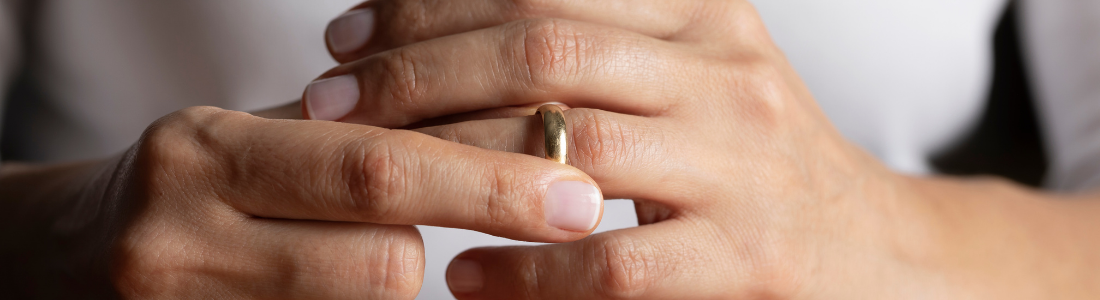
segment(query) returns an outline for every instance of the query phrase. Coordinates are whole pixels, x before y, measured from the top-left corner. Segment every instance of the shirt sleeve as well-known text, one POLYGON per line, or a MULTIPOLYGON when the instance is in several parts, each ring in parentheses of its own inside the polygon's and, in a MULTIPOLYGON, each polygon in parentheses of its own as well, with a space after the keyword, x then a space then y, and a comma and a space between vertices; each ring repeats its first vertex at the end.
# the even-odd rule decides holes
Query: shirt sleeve
POLYGON ((1025 54, 1038 101, 1039 117, 1051 163, 1049 168, 1046 185, 1052 189, 1062 191, 1081 191, 1100 188, 1100 1, 1060 0, 1022 0, 1022 23, 1025 54))

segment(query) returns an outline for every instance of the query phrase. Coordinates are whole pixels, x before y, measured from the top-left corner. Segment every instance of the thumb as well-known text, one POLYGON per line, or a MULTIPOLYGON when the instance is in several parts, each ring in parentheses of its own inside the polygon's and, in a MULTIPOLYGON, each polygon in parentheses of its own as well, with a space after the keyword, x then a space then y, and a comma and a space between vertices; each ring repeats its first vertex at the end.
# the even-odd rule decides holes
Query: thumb
POLYGON ((270 119, 303 119, 303 113, 300 100, 295 100, 289 103, 256 111, 250 113, 255 116, 270 119))

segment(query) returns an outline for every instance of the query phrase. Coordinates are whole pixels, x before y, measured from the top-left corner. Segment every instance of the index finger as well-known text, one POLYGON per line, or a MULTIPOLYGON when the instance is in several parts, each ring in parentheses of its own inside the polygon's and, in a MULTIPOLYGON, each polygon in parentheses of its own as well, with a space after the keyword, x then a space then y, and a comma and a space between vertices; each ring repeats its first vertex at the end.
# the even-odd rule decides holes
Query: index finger
POLYGON ((256 217, 358 222, 401 225, 428 225, 469 229, 509 238, 531 241, 558 242, 582 238, 594 229, 602 212, 602 196, 592 179, 575 168, 526 155, 486 150, 441 140, 415 132, 322 121, 270 120, 236 112, 206 111, 183 113, 194 140, 189 143, 198 146, 199 158, 188 163, 199 163, 208 176, 202 178, 218 198, 239 211, 256 217))

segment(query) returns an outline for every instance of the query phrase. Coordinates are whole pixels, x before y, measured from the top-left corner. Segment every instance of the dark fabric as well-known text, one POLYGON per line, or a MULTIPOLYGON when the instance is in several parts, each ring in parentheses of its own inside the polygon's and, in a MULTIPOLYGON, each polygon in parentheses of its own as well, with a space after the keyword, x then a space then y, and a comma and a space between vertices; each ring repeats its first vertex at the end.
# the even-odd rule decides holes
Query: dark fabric
POLYGON ((5 105, 0 134, 0 156, 3 160, 22 161, 33 161, 34 149, 27 149, 25 141, 32 138, 25 133, 28 126, 36 126, 33 115, 40 110, 41 98, 33 82, 29 66, 36 54, 34 34, 37 30, 37 13, 40 6, 40 1, 21 1, 13 14, 18 17, 19 39, 21 50, 20 63, 16 72, 0 105, 5 105))
POLYGON ((996 29, 994 39, 994 76, 986 108, 976 127, 964 138, 932 159, 933 166, 942 173, 957 175, 976 175, 980 174, 1001 176, 1026 185, 1038 186, 1042 184, 1048 165, 1048 160, 1043 145, 1033 97, 1021 51, 1017 19, 1017 1, 1010 1, 996 29))

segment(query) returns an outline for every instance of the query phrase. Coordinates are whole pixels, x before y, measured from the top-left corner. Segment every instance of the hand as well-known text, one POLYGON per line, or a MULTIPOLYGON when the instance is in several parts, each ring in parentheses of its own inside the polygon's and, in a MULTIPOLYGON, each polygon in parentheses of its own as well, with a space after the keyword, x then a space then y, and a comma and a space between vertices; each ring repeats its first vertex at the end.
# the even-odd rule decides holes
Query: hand
MULTIPOLYGON (((127 154, 90 180, 89 187, 74 199, 39 238, 56 238, 65 249, 39 260, 50 264, 24 267, 34 270, 62 265, 50 278, 33 281, 37 285, 59 284, 79 298, 96 297, 88 291, 100 290, 131 298, 226 298, 411 299, 419 292, 424 264, 422 239, 413 224, 466 228, 515 239, 545 242, 562 242, 580 239, 593 231, 602 210, 602 199, 591 178, 576 169, 541 158, 482 149, 440 140, 420 133, 330 122, 264 119, 244 113, 199 106, 176 112, 152 124, 127 154), (113 289, 94 285, 99 283, 113 285, 113 289), (72 286, 87 286, 91 289, 77 290, 72 286)), ((17 190, 7 180, 0 191, 17 190)), ((32 249, 18 255, 37 256, 32 249)), ((39 291, 33 295, 48 295, 54 291, 39 291)))
MULTIPOLYGON (((460 0, 456 1, 370 1, 329 25, 329 46, 340 65, 306 89, 303 111, 313 118, 392 127, 418 127, 418 123, 450 115, 556 100, 575 108, 565 112, 570 123, 571 164, 595 178, 608 198, 635 198, 640 227, 598 234, 577 242, 531 247, 479 248, 460 254, 451 264, 447 275, 452 292, 461 299, 594 299, 880 298, 1002 297, 1066 292, 1046 283, 1083 282, 1063 273, 1055 280, 1030 274, 1045 256, 1006 256, 999 248, 1040 243, 1049 238, 986 211, 975 200, 961 206, 929 190, 965 197, 962 186, 978 186, 1015 204, 1031 205, 1004 183, 948 183, 896 175, 842 138, 833 128, 768 35, 758 16, 746 1, 506 1, 460 0), (1001 224, 1011 238, 979 243, 988 224, 1001 224)), ((417 130, 440 138, 488 149, 542 155, 541 131, 537 117, 469 121, 417 130)), ((1034 224, 1033 219, 1019 218, 1020 224, 1034 224)))

